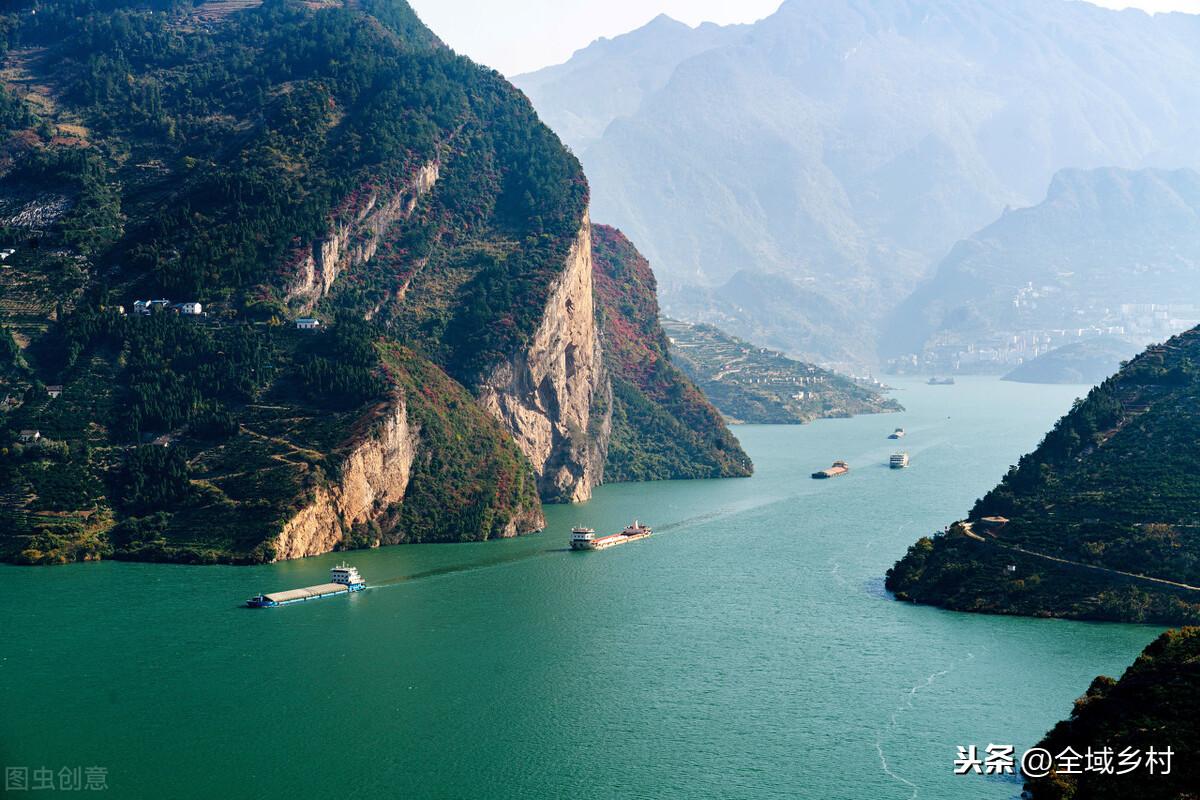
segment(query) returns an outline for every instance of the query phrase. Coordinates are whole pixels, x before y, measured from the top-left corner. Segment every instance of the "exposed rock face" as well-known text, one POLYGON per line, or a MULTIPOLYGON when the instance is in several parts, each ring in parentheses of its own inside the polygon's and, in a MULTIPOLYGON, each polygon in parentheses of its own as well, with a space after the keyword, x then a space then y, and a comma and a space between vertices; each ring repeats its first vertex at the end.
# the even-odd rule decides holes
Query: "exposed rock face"
POLYGON ((539 492, 544 500, 574 502, 589 499, 592 488, 601 482, 609 432, 611 409, 611 385, 604 368, 593 299, 590 222, 586 214, 581 229, 567 256, 565 268, 551 286, 543 318, 530 344, 486 375, 478 388, 480 404, 508 429, 539 475, 539 492), (600 419, 592 419, 593 405, 604 408, 600 419), (607 400, 602 404, 594 403, 599 397, 607 400))
POLYGON ((540 507, 532 507, 523 509, 508 522, 496 538, 510 538, 539 530, 545 527, 546 521, 540 507))
POLYGON ((360 443, 343 462, 340 482, 317 490, 315 499, 286 525, 276 541, 277 559, 289 559, 330 552, 337 548, 352 525, 379 519, 387 510, 389 505, 403 499, 411 476, 412 466, 419 442, 419 431, 409 425, 406 405, 403 396, 397 396, 389 413, 372 436, 360 443))
POLYGON ((287 287, 287 300, 297 297, 306 298, 305 311, 326 294, 344 267, 367 262, 373 257, 383 236, 391 225, 411 214, 420 198, 434 186, 439 177, 440 161, 434 160, 423 166, 401 191, 385 204, 377 207, 378 195, 373 194, 351 220, 338 226, 327 238, 313 244, 311 251, 300 263, 298 273, 287 287))

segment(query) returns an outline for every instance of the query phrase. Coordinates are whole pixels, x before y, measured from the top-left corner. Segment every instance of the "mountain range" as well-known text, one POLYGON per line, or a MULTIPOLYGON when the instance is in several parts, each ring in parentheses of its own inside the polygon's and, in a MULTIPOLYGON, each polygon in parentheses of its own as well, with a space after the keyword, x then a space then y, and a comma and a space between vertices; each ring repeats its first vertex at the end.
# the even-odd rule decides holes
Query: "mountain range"
MULTIPOLYGON (((694 288, 717 289, 741 271, 777 276, 758 285, 787 281, 809 303, 856 309, 848 336, 850 356, 869 361, 884 320, 960 239, 994 221, 1005 208, 1033 205, 1062 168, 1200 168, 1200 50, 1200 16, 1110 10, 1066 0, 834 0, 787 0, 776 13, 749 26, 689 28, 662 18, 624 36, 595 43, 564 64, 514 78, 543 116, 579 155, 593 183, 593 214, 627 232, 656 267, 668 314, 694 316, 694 288)), ((824 343, 789 336, 790 350, 818 359, 842 356, 824 343)), ((732 314, 731 332, 753 339, 749 315, 732 314)))
POLYGON ((1084 335, 1119 335, 1147 345, 1200 321, 1200 173, 1190 169, 1175 170, 1098 168, 1090 170, 1062 170, 1053 177, 1044 201, 1032 207, 1006 210, 997 221, 955 244, 934 275, 899 306, 886 327, 880 350, 886 358, 913 354, 943 370, 954 367, 936 352, 1006 346, 1015 337, 1034 351, 1040 346, 1071 343, 1084 335))

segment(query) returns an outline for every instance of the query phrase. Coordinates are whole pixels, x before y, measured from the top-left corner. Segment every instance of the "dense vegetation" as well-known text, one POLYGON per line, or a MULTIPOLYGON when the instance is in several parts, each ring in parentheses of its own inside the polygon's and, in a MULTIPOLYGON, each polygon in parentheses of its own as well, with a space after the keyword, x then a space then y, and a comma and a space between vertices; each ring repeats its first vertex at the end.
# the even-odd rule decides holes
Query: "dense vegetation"
MULTIPOLYGON (((500 76, 448 51, 401 0, 192 4, 166 0, 58 0, 0 14, 0 48, 8 82, 0 97, 0 245, 16 251, 0 263, 0 475, 0 559, 42 564, 95 558, 250 563, 274 559, 278 535, 300 511, 338 488, 349 453, 383 431, 401 407, 419 437, 404 500, 343 525, 342 547, 411 541, 463 541, 527 532, 542 524, 535 473, 502 427, 483 412, 470 392, 489 371, 529 343, 585 217, 589 191, 578 162, 537 118, 527 100, 500 76), (297 328, 297 318, 319 319, 317 327, 297 328)), ((714 410, 666 358, 650 274, 643 260, 631 317, 609 316, 619 324, 637 324, 662 363, 648 371, 625 362, 645 355, 614 334, 606 362, 614 376, 612 480, 749 474, 749 462, 714 410)))
POLYGON ((1200 450, 1200 373, 1200 329, 1194 329, 1142 353, 1072 406, 1032 453, 1022 456, 996 487, 977 501, 968 518, 974 530, 956 524, 949 533, 917 542, 888 574, 888 587, 900 597, 965 610, 1163 623, 1200 622, 1200 590, 1187 588, 1200 586, 1200 450), (1007 518, 1008 522, 998 529, 985 518, 1007 518), (1158 579, 1151 582, 1115 572, 1158 579))
POLYGON ((541 520, 528 462, 472 402, 468 389, 480 374, 529 339, 584 216, 588 189, 578 164, 503 77, 445 49, 402 0, 318 4, 273 0, 229 13, 167 1, 58 0, 0 14, 1 49, 12 80, 0 95, 0 244, 17 249, 0 267, 0 423, 7 445, 0 454, 0 558, 42 564, 103 556, 204 562, 270 560, 276 533, 319 489, 338 479, 343 457, 402 399, 420 426, 423 457, 414 467, 409 503, 380 516, 385 529, 352 531, 346 543, 475 539, 530 530, 541 520), (134 300, 201 302, 205 314, 186 314, 157 303, 149 314, 134 313, 134 300), (299 332, 291 322, 299 316, 317 316, 322 328, 299 332), (319 260, 335 240, 346 255, 336 265, 319 260), (316 263, 318 289, 300 286, 316 263), (21 430, 38 430, 38 441, 17 442, 21 430), (432 170, 437 181, 418 187, 415 178, 432 170))
POLYGON ((1200 748, 1200 721, 1194 711, 1200 704, 1200 629, 1168 630, 1148 646, 1118 681, 1102 675, 1096 678, 1083 696, 1076 700, 1069 719, 1058 723, 1038 745, 1056 756, 1069 748, 1077 753, 1111 751, 1114 766, 1113 775, 1094 770, 1068 769, 1060 760, 1054 775, 1028 780, 1025 787, 1032 800, 1181 800, 1194 797, 1200 782, 1200 764, 1193 756, 1200 748), (1145 761, 1152 748, 1160 758, 1153 771, 1145 761), (1136 768, 1131 755, 1122 763, 1119 754, 1137 752, 1136 768), (1163 751, 1172 750, 1169 766, 1161 760, 1163 751))
POLYGON ((766 424, 804 424, 814 419, 903 410, 897 401, 882 397, 878 391, 837 373, 785 357, 782 353, 754 346, 713 326, 666 320, 663 324, 671 340, 671 353, 685 373, 700 386, 709 398, 726 417, 735 422, 766 424))
POLYGON ((384 356, 389 376, 405 395, 410 423, 421 428, 420 448, 414 460, 413 472, 396 527, 384 537, 384 542, 473 541, 530 531, 544 524, 538 503, 537 484, 531 465, 499 423, 477 406, 469 392, 430 362, 401 347, 388 347, 384 356))
POLYGON ((668 340, 659 323, 655 279, 648 263, 618 230, 597 224, 593 228, 593 264, 606 366, 612 381, 612 432, 605 469, 605 481, 623 481, 746 476, 752 472, 752 464, 717 412, 692 381, 671 363, 668 340))

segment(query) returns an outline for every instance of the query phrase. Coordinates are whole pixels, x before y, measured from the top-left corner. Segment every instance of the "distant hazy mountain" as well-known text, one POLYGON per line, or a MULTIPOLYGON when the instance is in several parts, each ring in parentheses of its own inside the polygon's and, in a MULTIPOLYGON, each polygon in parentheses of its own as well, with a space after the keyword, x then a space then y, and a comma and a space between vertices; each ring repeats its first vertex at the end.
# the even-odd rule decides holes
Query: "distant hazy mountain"
POLYGON ((1131 358, 1138 353, 1137 345, 1112 337, 1104 337, 1077 342, 1051 351, 1022 364, 1004 376, 1002 380, 1024 383, 1047 384, 1097 384, 1119 369, 1122 362, 1131 358))
POLYGON ((745 339, 790 353, 802 360, 827 363, 840 367, 872 361, 874 338, 861 322, 852 304, 835 292, 816 289, 814 278, 794 280, 784 275, 742 270, 717 287, 682 286, 674 293, 672 305, 675 314, 690 321, 714 325, 745 339))
POLYGON ((1061 168, 1200 166, 1200 16, 1107 10, 1082 2, 1034 0, 787 0, 773 16, 723 35, 707 26, 687 33, 661 18, 635 33, 587 48, 563 65, 513 79, 582 159, 593 189, 593 213, 636 239, 657 270, 665 308, 671 314, 683 285, 719 285, 741 270, 816 279, 813 289, 850 299, 862 330, 902 299, 954 241, 994 219, 1005 206, 1034 203, 1053 174, 1061 168))
POLYGON ((1185 306, 1200 307, 1200 172, 1110 169, 1065 170, 1054 176, 1044 201, 1036 206, 1006 212, 994 223, 958 243, 940 265, 933 280, 916 291, 896 312, 881 348, 886 355, 920 351, 935 336, 939 342, 980 342, 998 331, 1024 331, 1099 325, 1137 331, 1158 341, 1188 325, 1182 321, 1171 331, 1169 306, 1177 309, 1177 316, 1195 316, 1185 306), (1164 319, 1156 320, 1148 305, 1161 306, 1164 319))
POLYGON ((694 29, 661 13, 644 27, 612 39, 602 38, 575 53, 569 62, 519 76, 516 80, 523 91, 533 99, 544 121, 577 151, 599 139, 608 123, 616 118, 633 114, 646 96, 662 88, 679 62, 700 52, 736 41, 749 26, 743 25, 719 26, 713 23, 705 23, 694 29), (577 103, 581 97, 589 98, 587 103, 577 103))

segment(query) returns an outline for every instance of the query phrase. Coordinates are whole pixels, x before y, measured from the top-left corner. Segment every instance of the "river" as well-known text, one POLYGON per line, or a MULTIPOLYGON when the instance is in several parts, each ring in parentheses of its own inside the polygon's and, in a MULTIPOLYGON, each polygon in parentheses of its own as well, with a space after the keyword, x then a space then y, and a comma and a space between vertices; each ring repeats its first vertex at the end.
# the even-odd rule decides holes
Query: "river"
POLYGON ((0 568, 0 765, 27 770, 98 767, 113 798, 775 798, 1015 798, 1022 785, 1014 776, 953 775, 957 746, 1012 744, 1018 756, 1061 718, 1097 673, 1119 676, 1160 628, 969 615, 893 601, 883 589, 883 574, 914 540, 960 518, 1087 388, 1009 384, 990 378, 967 378, 950 387, 899 379, 897 396, 907 412, 791 426, 737 426, 734 431, 757 466, 753 478, 603 486, 585 505, 547 507, 547 529, 523 538, 474 544, 399 546, 255 567, 197 567, 107 562, 44 568, 0 568), (252 594, 326 582, 329 567, 346 558, 372 586, 360 594, 265 610, 239 607, 252 594), (575 523, 614 533, 636 518, 655 527, 656 536, 597 553, 564 550, 575 523), (850 462, 850 474, 821 482, 808 477, 837 458, 850 462), (886 468, 894 448, 911 454, 907 470, 886 468), (899 443, 885 438, 897 425, 909 432, 899 443))

